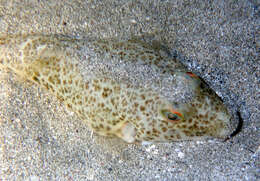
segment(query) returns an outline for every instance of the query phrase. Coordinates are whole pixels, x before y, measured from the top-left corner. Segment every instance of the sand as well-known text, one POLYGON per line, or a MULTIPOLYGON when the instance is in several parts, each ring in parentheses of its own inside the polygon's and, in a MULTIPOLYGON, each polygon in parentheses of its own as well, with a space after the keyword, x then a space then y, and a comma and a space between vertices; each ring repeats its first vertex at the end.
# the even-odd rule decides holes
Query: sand
POLYGON ((0 180, 118 180, 260 180, 260 72, 259 49, 260 45, 259 32, 260 19, 259 15, 260 7, 256 0, 246 1, 223 1, 219 0, 206 3, 202 0, 192 1, 177 0, 172 2, 168 1, 85 1, 81 0, 65 1, 60 0, 52 1, 30 0, 0 0, 0 34, 29 33, 54 34, 64 34, 70 36, 104 38, 118 37, 124 39, 135 37, 149 41, 158 41, 179 57, 182 62, 193 71, 200 75, 217 93, 224 101, 232 113, 240 110, 244 123, 240 133, 226 142, 216 140, 164 143, 141 146, 125 143, 116 138, 107 138, 92 134, 88 127, 61 103, 46 91, 39 88, 29 82, 23 82, 14 74, 0 69, 0 180))

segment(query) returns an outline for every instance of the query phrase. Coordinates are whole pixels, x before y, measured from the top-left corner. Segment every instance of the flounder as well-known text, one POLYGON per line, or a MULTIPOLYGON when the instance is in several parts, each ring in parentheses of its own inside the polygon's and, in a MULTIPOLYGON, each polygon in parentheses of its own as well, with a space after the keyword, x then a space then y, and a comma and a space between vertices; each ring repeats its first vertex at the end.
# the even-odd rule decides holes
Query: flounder
POLYGON ((8 68, 20 76, 33 82, 50 91, 61 100, 64 104, 78 115, 80 119, 84 120, 94 132, 104 136, 116 136, 129 143, 148 141, 153 142, 166 142, 188 140, 199 140, 211 137, 220 138, 227 138, 230 134, 230 115, 219 97, 197 76, 189 71, 175 58, 168 55, 161 49, 136 39, 130 40, 118 40, 112 39, 106 40, 80 39, 56 35, 10 35, 0 38, 0 67, 8 68))

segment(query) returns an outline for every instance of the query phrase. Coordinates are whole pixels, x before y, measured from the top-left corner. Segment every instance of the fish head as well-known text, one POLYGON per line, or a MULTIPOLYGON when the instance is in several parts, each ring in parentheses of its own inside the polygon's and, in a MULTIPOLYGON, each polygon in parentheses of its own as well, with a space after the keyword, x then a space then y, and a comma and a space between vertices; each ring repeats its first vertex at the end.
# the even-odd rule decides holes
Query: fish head
POLYGON ((184 141, 182 140, 201 140, 207 138, 226 138, 230 133, 230 119, 231 117, 222 101, 206 84, 206 83, 193 73, 188 72, 186 73, 180 73, 177 75, 183 78, 189 86, 194 95, 186 102, 179 102, 168 100, 163 97, 158 98, 149 105, 148 103, 147 107, 153 107, 153 112, 148 110, 142 114, 146 114, 135 126, 136 130, 135 139, 140 141, 157 142, 184 141), (151 114, 151 117, 147 116, 151 114))

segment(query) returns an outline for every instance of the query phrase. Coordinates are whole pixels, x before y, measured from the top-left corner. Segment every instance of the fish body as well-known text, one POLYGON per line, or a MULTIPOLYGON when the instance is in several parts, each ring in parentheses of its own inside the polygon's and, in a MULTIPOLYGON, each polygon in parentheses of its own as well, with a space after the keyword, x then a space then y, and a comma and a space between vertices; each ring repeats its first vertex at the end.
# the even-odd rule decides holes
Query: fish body
POLYGON ((179 61, 157 48, 138 40, 117 40, 113 39, 105 40, 80 39, 56 35, 11 35, 0 38, 0 67, 10 69, 18 75, 39 85, 50 91, 56 96, 69 108, 88 124, 91 129, 102 136, 116 136, 129 143, 146 141, 153 142, 166 142, 188 140, 198 140, 211 137, 226 138, 230 133, 230 115, 219 97, 197 76, 186 69, 179 61))

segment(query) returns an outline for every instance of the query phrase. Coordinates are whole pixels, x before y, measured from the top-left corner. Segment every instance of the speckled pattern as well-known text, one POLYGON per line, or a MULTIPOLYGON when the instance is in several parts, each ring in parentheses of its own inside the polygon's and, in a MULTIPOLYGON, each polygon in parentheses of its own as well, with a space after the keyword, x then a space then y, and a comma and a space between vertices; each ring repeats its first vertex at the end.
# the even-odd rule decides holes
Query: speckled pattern
POLYGON ((17 1, 1 0, 0 5, 0 34, 29 34, 33 33, 46 34, 61 34, 79 38, 92 37, 96 39, 107 39, 115 37, 126 39, 136 36, 147 42, 159 41, 181 60, 191 71, 202 77, 223 100, 228 107, 230 112, 240 111, 244 122, 241 132, 230 140, 223 142, 216 140, 156 144, 141 146, 125 143, 116 138, 105 138, 91 133, 87 126, 63 105, 60 101, 30 82, 21 83, 20 77, 1 69, 0 76, 0 139, 1 144, 0 155, 0 176, 2 180, 174 180, 258 180, 260 171, 259 158, 260 146, 259 122, 260 118, 259 87, 260 72, 259 61, 259 36, 257 32, 259 25, 259 2, 254 0, 246 1, 186 1, 178 0, 173 2, 165 1, 90 1, 38 1, 34 0, 26 1, 17 1))
POLYGON ((1 68, 7 68, 25 79, 30 80, 49 90, 70 109, 75 112, 83 120, 97 133, 104 136, 117 136, 129 143, 146 141, 155 142, 165 142, 189 140, 199 140, 210 137, 227 138, 231 133, 230 121, 231 117, 221 100, 201 79, 183 67, 179 61, 169 56, 162 56, 159 51, 141 41, 135 40, 122 41, 118 40, 101 40, 91 41, 87 39, 75 39, 56 36, 38 35, 13 35, 0 38, 0 64, 1 68))

